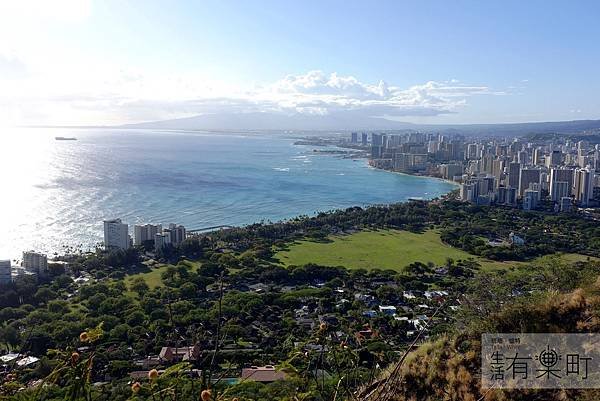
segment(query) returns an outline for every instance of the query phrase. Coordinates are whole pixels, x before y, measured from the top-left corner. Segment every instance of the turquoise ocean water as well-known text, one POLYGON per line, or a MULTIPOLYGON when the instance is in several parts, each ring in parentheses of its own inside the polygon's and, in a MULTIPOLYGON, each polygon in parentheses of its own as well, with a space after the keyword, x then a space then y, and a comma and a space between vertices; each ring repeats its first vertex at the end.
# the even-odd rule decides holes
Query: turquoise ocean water
POLYGON ((312 152, 316 147, 295 145, 292 137, 273 134, 225 134, 202 132, 174 132, 143 130, 97 129, 19 129, 0 133, 0 159, 3 165, 0 177, 0 220, 5 228, 0 233, 0 258, 18 258, 22 250, 33 249, 50 253, 64 251, 66 246, 88 248, 102 240, 102 219, 119 217, 132 226, 137 223, 180 223, 191 229, 223 224, 242 225, 260 221, 275 221, 299 215, 358 205, 380 204, 404 201, 411 197, 433 198, 454 189, 451 184, 435 179, 415 177, 375 170, 367 166, 366 160, 354 160, 312 152), (78 141, 56 141, 54 136, 77 137, 78 141))

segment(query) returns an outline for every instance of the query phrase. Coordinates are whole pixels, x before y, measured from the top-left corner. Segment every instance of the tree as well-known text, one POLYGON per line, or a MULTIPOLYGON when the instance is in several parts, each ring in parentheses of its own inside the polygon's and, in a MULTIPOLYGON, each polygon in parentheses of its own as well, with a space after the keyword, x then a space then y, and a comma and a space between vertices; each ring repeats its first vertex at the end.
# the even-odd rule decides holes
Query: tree
POLYGON ((44 304, 51 300, 56 298, 57 296, 56 292, 52 291, 50 288, 46 287, 42 287, 37 290, 37 291, 34 296, 37 302, 41 304, 44 304))
POLYGON ((120 340, 127 340, 128 336, 128 334, 131 330, 131 326, 127 324, 119 324, 111 330, 109 334, 111 339, 120 340))
POLYGON ((184 240, 180 245, 180 250, 183 255, 190 256, 200 256, 202 253, 202 246, 199 240, 195 237, 191 237, 184 240))
POLYGON ((133 327, 141 325, 146 319, 147 318, 145 314, 140 310, 136 310, 134 311, 128 315, 127 320, 127 324, 128 324, 133 327))
POLYGON ((149 287, 144 279, 144 278, 138 276, 133 279, 130 285, 130 289, 135 292, 139 294, 138 295, 142 296, 148 292, 149 291, 149 287))
POLYGON ((378 299, 382 302, 389 304, 396 303, 402 290, 388 285, 384 285, 376 288, 376 295, 378 299))
POLYGON ((19 335, 17 329, 11 325, 8 325, 4 327, 0 327, 0 339, 5 345, 8 352, 12 347, 18 345, 19 341, 19 335))
POLYGON ((198 290, 197 286, 193 283, 189 282, 187 282, 180 287, 180 291, 182 296, 188 299, 192 299, 196 297, 197 295, 198 290))
POLYGON ((55 278, 53 282, 55 286, 55 288, 61 289, 65 289, 69 288, 72 283, 73 285, 73 279, 65 274, 61 274, 55 278))
POLYGON ((62 314, 63 315, 69 312, 69 307, 67 301, 61 300, 53 300, 48 302, 48 311, 52 313, 58 314, 62 314))
POLYGON ((161 279, 166 283, 173 283, 176 277, 178 272, 176 267, 172 265, 168 265, 166 269, 161 274, 161 279))

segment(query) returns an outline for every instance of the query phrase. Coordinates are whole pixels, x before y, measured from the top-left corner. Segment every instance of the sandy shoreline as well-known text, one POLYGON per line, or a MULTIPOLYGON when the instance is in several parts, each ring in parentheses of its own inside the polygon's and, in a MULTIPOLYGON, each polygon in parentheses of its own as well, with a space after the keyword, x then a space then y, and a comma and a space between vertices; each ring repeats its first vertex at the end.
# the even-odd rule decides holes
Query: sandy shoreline
POLYGON ((450 180, 438 177, 431 176, 425 175, 420 175, 407 173, 396 171, 379 168, 371 166, 368 162, 368 159, 366 159, 366 163, 368 167, 373 169, 375 170, 407 176, 414 177, 424 178, 437 180, 440 181, 450 184, 456 187, 460 187, 460 183, 450 180))

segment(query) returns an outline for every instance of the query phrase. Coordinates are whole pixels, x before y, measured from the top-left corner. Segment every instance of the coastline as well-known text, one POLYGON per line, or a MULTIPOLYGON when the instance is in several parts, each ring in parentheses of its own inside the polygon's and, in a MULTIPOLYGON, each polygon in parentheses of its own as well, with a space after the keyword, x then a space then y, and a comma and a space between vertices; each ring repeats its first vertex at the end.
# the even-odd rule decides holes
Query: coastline
POLYGON ((424 178, 436 180, 458 187, 460 186, 460 184, 454 181, 438 177, 426 175, 421 175, 413 174, 402 172, 390 170, 374 167, 369 164, 367 159, 367 165, 371 168, 375 170, 383 171, 396 174, 413 177, 424 178))
MULTIPOLYGON (((374 167, 368 163, 369 159, 364 157, 365 164, 368 168, 377 171, 396 174, 409 177, 421 178, 430 180, 434 180, 446 183, 452 185, 454 189, 439 196, 445 196, 457 188, 460 184, 453 181, 438 177, 423 175, 418 175, 383 169, 374 167)), ((89 255, 94 253, 96 249, 79 250, 79 253, 60 253, 62 252, 53 253, 53 257, 48 259, 51 261, 59 261, 77 255, 89 255)), ((304 214, 298 211, 298 214, 276 221, 271 222, 276 223, 293 219, 304 214)), ((392 202, 386 203, 386 205, 391 205, 397 203, 401 203, 410 202, 411 198, 404 200, 396 200, 392 202)), ((255 221, 255 222, 234 226, 234 228, 241 228, 258 223, 260 221, 255 221)), ((430 201, 435 198, 422 198, 418 197, 413 199, 419 199, 425 201, 430 201)), ((350 207, 364 207, 365 205, 356 204, 350 207)), ((342 207, 331 210, 342 210, 342 207)), ((336 156, 334 153, 332 156, 336 156)), ((364 159, 362 158, 356 158, 359 159, 364 159)), ((202 234, 209 233, 206 232, 202 234)))
MULTIPOLYGON (((321 211, 342 210, 348 207, 391 204, 417 199, 437 198, 450 192, 456 184, 449 186, 439 180, 419 183, 413 180, 408 181, 374 173, 368 164, 368 158, 320 152, 313 157, 312 146, 290 146, 290 139, 267 135, 255 140, 244 139, 244 146, 234 153, 252 160, 259 168, 250 178, 279 184, 261 184, 264 190, 251 192, 252 197, 242 203, 246 188, 229 187, 227 191, 232 201, 215 204, 211 201, 226 192, 217 186, 209 197, 194 197, 210 180, 202 181, 179 194, 176 184, 163 190, 166 195, 177 193, 178 197, 165 198, 168 202, 159 204, 141 197, 134 209, 128 199, 146 189, 145 183, 169 179, 173 174, 167 173, 146 179, 130 191, 122 191, 106 178, 90 181, 97 194, 111 194, 110 198, 79 196, 77 190, 61 191, 60 182, 56 183, 54 176, 42 177, 49 185, 39 186, 37 182, 25 180, 22 185, 33 188, 33 196, 29 199, 40 200, 60 191, 59 203, 37 210, 33 217, 24 219, 13 218, 19 229, 3 236, 0 257, 20 261, 23 251, 32 250, 47 254, 52 259, 82 253, 93 252, 102 240, 102 219, 121 217, 129 226, 131 235, 134 224, 175 222, 190 229, 223 224, 242 227, 264 221, 284 221, 303 215, 311 216, 321 211), (298 190, 287 190, 285 186, 288 182, 308 189, 298 202, 298 190), (61 215, 63 225, 61 235, 56 234, 56 215, 61 215), (291 171, 287 170, 272 172, 274 167, 291 167, 291 171), (265 152, 266 144, 273 147, 265 152)), ((190 144, 199 143, 211 142, 218 150, 235 148, 241 139, 218 136, 198 139, 194 136, 178 136, 176 140, 166 134, 153 135, 148 143, 135 136, 126 136, 110 131, 87 135, 87 131, 75 132, 81 141, 67 144, 55 141, 54 137, 64 132, 47 132, 50 145, 60 150, 68 145, 75 153, 55 152, 62 165, 70 166, 76 164, 78 159, 70 155, 82 153, 83 145, 98 143, 105 148, 112 149, 116 143, 119 149, 154 150, 165 140, 183 144, 174 150, 184 158, 182 163, 182 179, 196 183, 192 162, 197 163, 198 155, 189 156, 190 144)), ((117 162, 115 170, 128 180, 143 165, 129 162, 122 167, 117 162)), ((230 167, 218 169, 224 162, 203 152, 202 163, 211 163, 215 174, 229 171, 230 167)), ((17 204, 16 200, 12 213, 16 215, 30 209, 31 203, 17 204)), ((227 181, 218 175, 219 183, 228 183, 245 175, 243 170, 235 170, 231 180, 227 181)), ((118 160, 129 160, 131 153, 123 151, 116 156, 118 160)), ((95 176, 95 167, 87 167, 87 176, 95 176)), ((17 142, 13 153, 17 154, 21 144, 17 142)), ((63 177, 65 169, 60 169, 57 177, 63 177)), ((210 155, 219 153, 211 150, 210 155)))
MULTIPOLYGON (((357 156, 353 159, 365 159, 368 166, 373 169, 407 176, 428 178, 431 179, 435 179, 452 185, 456 187, 460 187, 460 184, 454 181, 435 176, 427 175, 414 174, 385 169, 372 166, 369 162, 370 158, 366 156, 357 156)), ((363 149, 359 149, 342 144, 336 144, 335 147, 345 149, 360 150, 360 152, 368 152, 363 149)), ((322 144, 312 143, 311 146, 329 146, 329 144, 322 144)), ((308 142, 305 144, 309 144, 308 142)))

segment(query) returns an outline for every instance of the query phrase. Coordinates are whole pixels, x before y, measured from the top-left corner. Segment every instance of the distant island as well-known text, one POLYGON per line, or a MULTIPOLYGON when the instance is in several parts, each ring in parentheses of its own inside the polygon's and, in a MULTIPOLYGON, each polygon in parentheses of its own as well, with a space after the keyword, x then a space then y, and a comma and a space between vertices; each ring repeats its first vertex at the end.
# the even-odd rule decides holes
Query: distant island
POLYGON ((55 140, 60 141, 75 141, 78 139, 74 137, 67 137, 57 136, 59 137, 55 137, 55 140))
POLYGON ((255 113, 230 113, 208 114, 176 119, 122 125, 117 128, 165 129, 182 130, 231 130, 322 131, 383 130, 413 131, 427 133, 458 134, 470 136, 522 136, 536 134, 551 134, 556 133, 565 134, 600 130, 600 120, 584 120, 518 123, 476 124, 416 124, 374 117, 364 117, 352 118, 346 115, 333 113, 328 115, 306 115, 299 113, 289 114, 257 112, 255 113))

